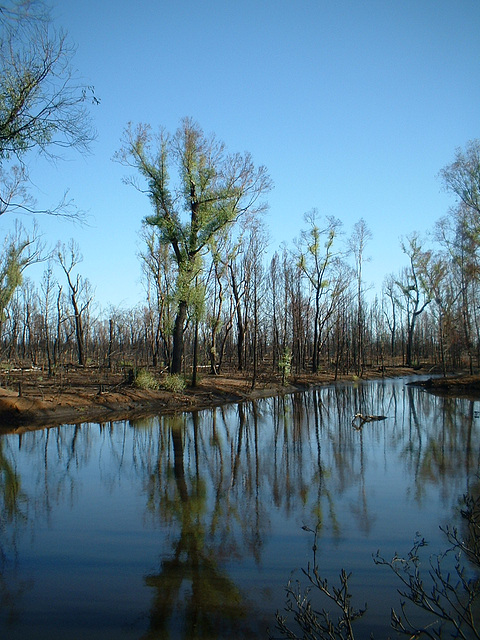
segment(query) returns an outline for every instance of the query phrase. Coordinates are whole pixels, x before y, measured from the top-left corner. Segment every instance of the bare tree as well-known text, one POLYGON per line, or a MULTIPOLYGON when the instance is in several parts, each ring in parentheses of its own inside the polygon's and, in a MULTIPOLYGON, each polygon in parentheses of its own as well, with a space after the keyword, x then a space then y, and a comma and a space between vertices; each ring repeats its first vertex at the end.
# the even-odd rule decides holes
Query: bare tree
POLYGON ((70 300, 73 311, 73 315, 77 348, 78 364, 82 366, 86 365, 85 340, 85 335, 84 328, 86 315, 93 298, 88 280, 84 279, 78 273, 75 277, 73 270, 83 259, 75 242, 71 240, 68 246, 60 245, 57 247, 56 256, 58 262, 66 276, 70 295, 70 300))
POLYGON ((143 271, 146 279, 147 299, 150 316, 151 334, 153 357, 153 366, 157 366, 161 359, 165 361, 170 368, 174 319, 175 293, 175 264, 169 251, 169 247, 162 243, 157 228, 143 228, 142 235, 144 242, 144 248, 140 253, 143 271))
POLYGON ((239 244, 232 241, 228 234, 221 234, 210 244, 211 264, 206 284, 209 303, 206 309, 206 317, 207 329, 210 338, 208 349, 211 374, 219 375, 225 349, 225 343, 232 329, 235 312, 235 305, 230 289, 229 270, 230 264, 239 248, 239 244))
POLYGON ((42 320, 45 344, 45 351, 47 359, 48 375, 50 377, 53 371, 52 352, 51 327, 52 305, 53 301, 52 297, 54 288, 56 284, 53 275, 52 265, 49 264, 43 275, 41 286, 43 297, 42 320))
POLYGON ((448 298, 449 307, 454 299, 459 301, 459 315, 457 325, 462 328, 464 347, 468 354, 470 370, 473 374, 474 339, 473 335, 478 316, 475 312, 476 306, 477 289, 480 279, 480 242, 479 235, 476 229, 478 217, 477 212, 460 201, 458 206, 450 210, 448 215, 438 221, 435 228, 435 236, 445 252, 445 258, 449 266, 449 274, 455 293, 448 298))
MULTIPOLYGON (((444 552, 423 559, 423 552, 428 543, 418 535, 412 548, 404 558, 397 554, 390 560, 385 560, 378 550, 373 559, 376 565, 389 568, 398 580, 401 601, 399 612, 391 608, 391 627, 398 633, 412 638, 429 638, 433 640, 450 637, 463 639, 480 638, 480 629, 478 623, 478 604, 480 600, 480 581, 477 576, 480 565, 480 497, 468 494, 464 496, 461 514, 465 524, 462 531, 452 526, 440 527, 445 536, 448 547, 444 552), (469 577, 468 564, 475 569, 477 575, 469 577)), ((304 525, 303 529, 314 535, 312 560, 302 572, 307 585, 303 588, 300 579, 289 581, 286 587, 286 600, 284 612, 277 611, 275 629, 281 636, 274 636, 269 632, 269 640, 276 640, 280 638, 320 640, 355 640, 356 622, 366 613, 367 605, 362 609, 352 607, 352 596, 349 580, 352 575, 342 568, 338 585, 330 584, 321 574, 317 559, 318 531, 304 525)))
POLYGON ((411 366, 413 361, 413 341, 417 320, 432 300, 432 291, 426 275, 431 257, 431 252, 422 250, 421 241, 416 233, 413 233, 404 240, 402 240, 402 249, 409 259, 409 266, 404 269, 400 278, 396 283, 401 292, 407 314, 407 333, 406 362, 407 366, 411 366))
POLYGON ((354 257, 356 278, 357 280, 357 359, 357 375, 361 375, 363 370, 364 356, 364 322, 365 318, 363 294, 363 264, 366 259, 365 254, 366 245, 373 235, 362 217, 354 226, 354 230, 348 242, 349 248, 354 257))
POLYGON ((383 285, 383 300, 387 299, 389 302, 385 303, 391 307, 391 309, 384 308, 383 312, 385 317, 390 334, 390 353, 392 365, 394 361, 396 350, 397 315, 397 307, 399 306, 398 295, 398 286, 394 275, 390 274, 385 279, 383 285))

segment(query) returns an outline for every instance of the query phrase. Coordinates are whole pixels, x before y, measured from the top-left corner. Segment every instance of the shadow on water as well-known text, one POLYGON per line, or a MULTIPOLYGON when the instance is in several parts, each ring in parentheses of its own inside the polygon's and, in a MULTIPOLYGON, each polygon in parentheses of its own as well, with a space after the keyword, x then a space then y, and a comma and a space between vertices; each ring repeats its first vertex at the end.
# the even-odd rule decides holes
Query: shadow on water
POLYGON ((434 544, 440 544, 438 525, 455 519, 455 507, 479 469, 479 407, 471 400, 434 397, 399 380, 341 385, 198 412, 127 422, 75 425, 0 437, 0 635, 11 639, 83 637, 96 638, 262 638, 273 623, 275 611, 283 606, 284 587, 292 571, 307 564, 311 542, 301 526, 318 527, 319 559, 326 577, 336 575, 345 564, 354 574, 352 589, 359 588, 361 604, 368 600, 370 609, 362 624, 383 638, 389 633, 389 611, 397 586, 372 563, 372 554, 380 547, 387 553, 408 548, 417 529, 434 544), (355 415, 386 417, 356 425, 351 422, 355 415))

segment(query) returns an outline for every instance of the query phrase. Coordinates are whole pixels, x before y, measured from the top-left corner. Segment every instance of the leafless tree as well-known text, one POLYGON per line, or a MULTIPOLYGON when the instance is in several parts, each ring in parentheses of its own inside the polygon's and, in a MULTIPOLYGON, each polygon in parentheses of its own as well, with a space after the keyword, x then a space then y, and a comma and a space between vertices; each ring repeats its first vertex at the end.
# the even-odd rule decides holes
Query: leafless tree
POLYGON ((365 251, 368 241, 372 238, 372 234, 363 218, 353 225, 355 226, 348 242, 348 246, 354 257, 356 279, 357 281, 357 329, 356 333, 357 339, 356 362, 357 375, 361 376, 363 370, 364 356, 364 326, 365 316, 363 294, 363 262, 369 258, 365 258, 365 251))
POLYGON ((78 364, 82 366, 86 365, 85 340, 85 321, 88 310, 93 298, 90 285, 88 281, 78 274, 74 275, 74 269, 83 259, 79 251, 78 246, 72 239, 68 246, 63 245, 58 245, 56 253, 56 258, 66 277, 69 289, 71 306, 72 306, 76 340, 78 364))

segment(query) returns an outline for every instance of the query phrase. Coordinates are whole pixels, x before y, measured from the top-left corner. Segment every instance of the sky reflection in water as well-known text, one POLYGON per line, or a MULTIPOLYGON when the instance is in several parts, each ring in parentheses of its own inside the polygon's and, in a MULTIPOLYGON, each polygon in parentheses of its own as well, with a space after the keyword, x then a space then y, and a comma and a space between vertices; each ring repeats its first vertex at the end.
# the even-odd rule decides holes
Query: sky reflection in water
POLYGON ((68 425, 53 429, 0 437, 0 499, 2 503, 0 562, 0 637, 12 639, 117 638, 265 638, 267 625, 273 630, 275 610, 284 607, 284 587, 293 570, 297 578, 311 557, 312 536, 302 530, 301 525, 320 526, 318 559, 322 575, 333 582, 342 567, 353 572, 351 587, 357 607, 368 603, 368 613, 358 628, 358 637, 388 635, 390 606, 398 604, 397 583, 385 568, 375 566, 371 557, 379 548, 384 556, 407 553, 418 530, 428 541, 431 554, 445 547, 439 525, 454 521, 460 498, 477 474, 480 442, 478 404, 470 400, 436 398, 397 380, 335 387, 195 413, 106 424, 68 425), (387 415, 386 421, 368 423, 359 431, 352 428, 352 416, 357 412, 387 415))

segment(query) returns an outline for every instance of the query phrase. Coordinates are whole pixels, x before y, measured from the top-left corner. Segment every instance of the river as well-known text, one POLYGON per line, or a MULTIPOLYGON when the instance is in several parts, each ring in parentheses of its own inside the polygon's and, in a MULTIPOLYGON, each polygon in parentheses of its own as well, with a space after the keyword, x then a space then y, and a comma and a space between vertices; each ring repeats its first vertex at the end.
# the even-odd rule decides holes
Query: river
POLYGON ((275 636, 275 611, 284 609, 286 585, 290 577, 307 586, 302 570, 312 561, 313 534, 302 527, 318 530, 316 558, 321 576, 336 584, 341 568, 353 573, 349 582, 354 606, 369 608, 357 625, 357 638, 390 636, 390 608, 399 603, 398 580, 387 567, 375 565, 371 556, 379 550, 385 559, 409 550, 418 531, 429 542, 428 555, 445 549, 446 541, 439 525, 460 524, 458 509, 462 496, 478 481, 480 442, 480 401, 434 397, 400 379, 327 386, 317 390, 172 416, 100 424, 88 423, 0 436, 0 637, 10 640, 114 639, 268 638, 267 626, 275 636), (357 413, 387 416, 384 420, 366 423, 361 427, 351 419, 357 413))

